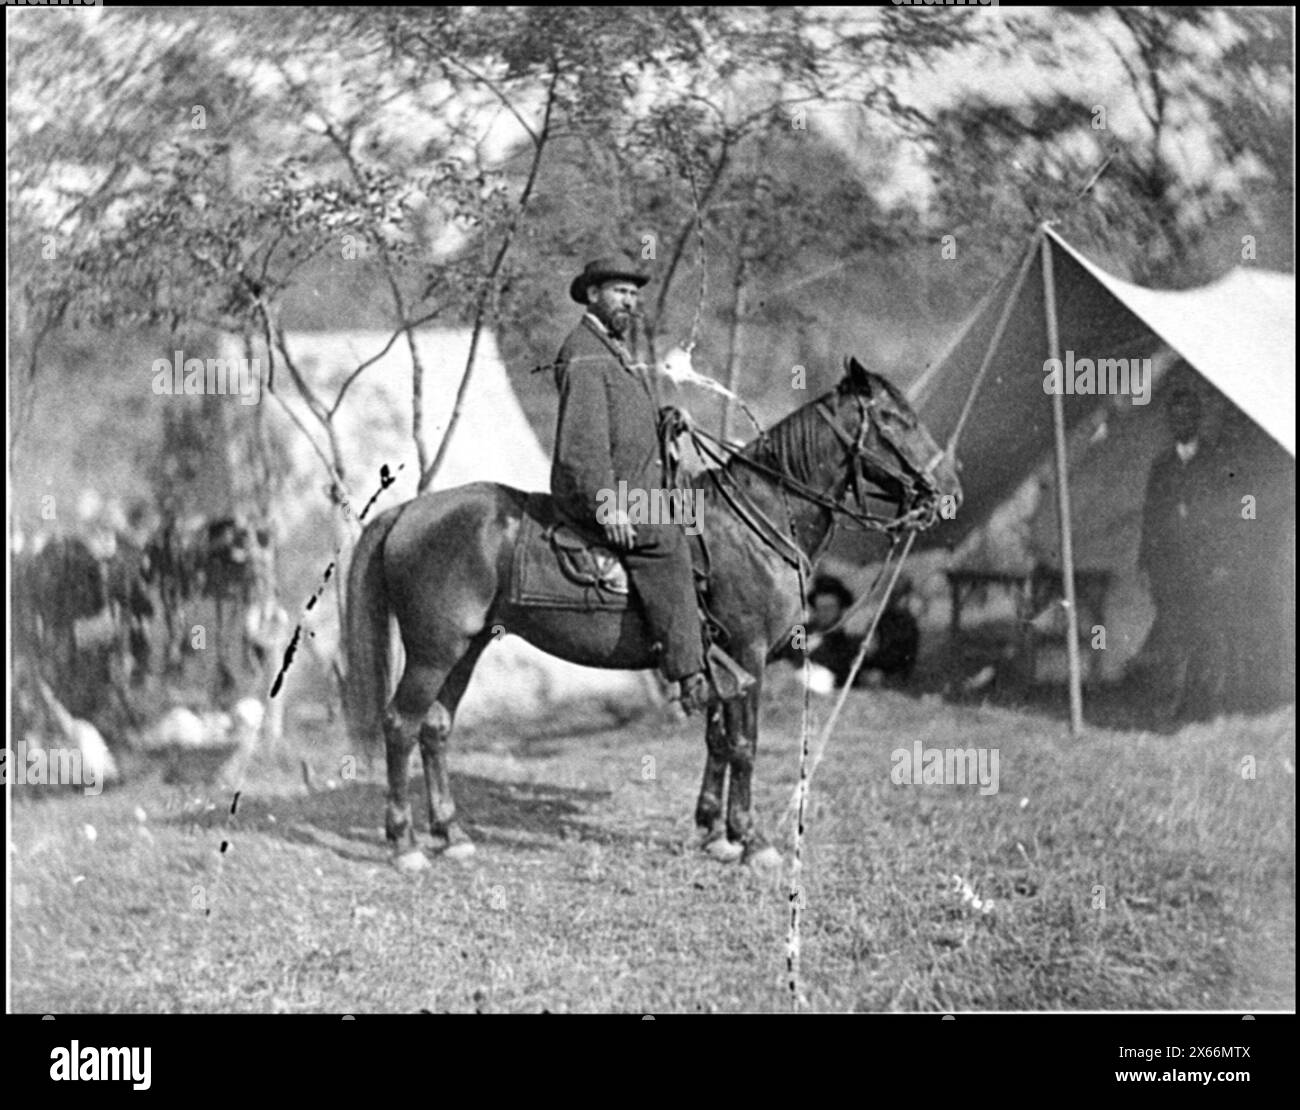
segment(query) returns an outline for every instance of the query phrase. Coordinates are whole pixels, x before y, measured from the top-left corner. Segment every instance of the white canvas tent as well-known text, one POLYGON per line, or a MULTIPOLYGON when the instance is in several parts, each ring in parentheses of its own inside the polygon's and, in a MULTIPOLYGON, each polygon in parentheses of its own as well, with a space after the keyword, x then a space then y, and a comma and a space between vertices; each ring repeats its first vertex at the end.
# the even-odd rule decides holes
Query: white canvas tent
MULTIPOLYGON (((328 404, 358 365, 380 355, 352 384, 335 420, 347 467, 348 500, 358 513, 380 488, 380 469, 386 464, 397 480, 379 496, 368 518, 415 495, 419 478, 411 432, 412 360, 404 337, 389 346, 391 331, 287 333, 286 344, 305 380, 328 404)), ((528 491, 549 489, 550 464, 518 402, 490 333, 480 337, 471 383, 447 453, 431 488, 436 490, 476 481, 494 481, 528 491)), ((583 668, 549 656, 508 634, 489 646, 479 663, 459 713, 461 721, 501 714, 528 715, 563 701, 645 702, 653 687, 638 674, 583 668)), ((322 462, 276 401, 263 397, 267 418, 276 422, 293 456, 284 505, 285 546, 307 547, 328 561, 333 542, 321 536, 321 519, 328 519, 327 480, 322 462)), ((469 349, 469 329, 421 329, 416 336, 423 369, 423 428, 431 459, 446 432, 469 349)), ((283 365, 278 365, 278 393, 323 446, 323 435, 294 388, 283 365)), ((337 615, 329 604, 313 626, 316 641, 328 652, 337 645, 337 615)), ((227 339, 222 353, 226 358, 241 354, 235 341, 227 339)), ((315 584, 303 582, 300 601, 305 601, 315 584)), ((282 598, 292 609, 293 594, 282 598)))
MULTIPOLYGON (((1240 267, 1205 288, 1179 292, 1146 289, 1114 277, 1082 256, 1049 226, 1042 227, 1017 267, 996 285, 946 352, 908 390, 924 422, 942 444, 955 438, 965 498, 959 515, 922 537, 921 545, 957 545, 1004 503, 1045 460, 1055 458, 1057 519, 1064 519, 1057 556, 1069 583, 1076 558, 1076 533, 1084 533, 1091 557, 1109 557, 1113 569, 1128 571, 1136 544, 1114 544, 1120 525, 1134 535, 1150 460, 1165 438, 1157 402, 1142 407, 1131 396, 1051 395, 1044 389, 1046 359, 1071 354, 1096 360, 1154 358, 1156 374, 1155 395, 1159 401, 1159 372, 1175 354, 1187 362, 1222 408, 1225 419, 1240 417, 1261 441, 1250 448, 1270 503, 1260 511, 1294 515, 1294 276, 1240 267), (1070 473, 1070 435, 1075 436, 1075 467, 1088 479, 1087 446, 1101 452, 1112 472, 1103 497, 1091 497, 1086 515, 1070 509, 1068 498, 1079 477, 1070 473), (1123 429, 1118 441, 1127 449, 1106 449, 1106 424, 1123 429), (1096 507, 1103 503, 1112 509, 1108 519, 1096 507)), ((1076 727, 1082 721, 1077 659, 1072 659, 1071 681, 1076 727)))

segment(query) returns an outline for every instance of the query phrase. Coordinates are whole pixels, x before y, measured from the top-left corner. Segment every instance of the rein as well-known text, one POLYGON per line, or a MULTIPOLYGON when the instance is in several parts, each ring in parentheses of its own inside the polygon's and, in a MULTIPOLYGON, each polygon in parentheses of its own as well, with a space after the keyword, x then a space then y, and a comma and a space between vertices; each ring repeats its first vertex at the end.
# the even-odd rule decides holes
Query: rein
MULTIPOLYGON (((698 452, 704 457, 718 464, 715 468, 706 472, 718 491, 743 523, 767 546, 776 552, 781 558, 803 574, 811 571, 811 561, 794 539, 787 539, 776 523, 732 482, 734 493, 721 478, 727 474, 727 461, 714 450, 704 438, 707 434, 691 428, 689 433, 698 452), (739 503, 738 498, 748 503, 744 505, 739 503)), ((718 439, 716 444, 725 451, 732 450, 718 439)), ((744 457, 733 451, 730 458, 744 457)), ((765 471, 769 468, 759 467, 765 471)))

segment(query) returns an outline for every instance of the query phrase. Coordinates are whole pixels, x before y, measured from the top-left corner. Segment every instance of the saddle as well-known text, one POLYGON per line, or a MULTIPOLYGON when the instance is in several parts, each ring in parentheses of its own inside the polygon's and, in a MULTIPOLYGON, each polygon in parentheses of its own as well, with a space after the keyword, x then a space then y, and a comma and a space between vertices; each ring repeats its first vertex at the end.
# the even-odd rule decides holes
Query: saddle
POLYGON ((544 534, 556 556, 559 568, 566 578, 579 586, 589 586, 618 595, 628 596, 630 586, 626 567, 614 552, 584 537, 569 525, 557 524, 548 529, 544 534))
MULTIPOLYGON (((624 611, 633 604, 628 573, 618 553, 563 521, 548 494, 529 494, 513 552, 508 602, 514 606, 586 611, 624 611)), ((718 641, 727 639, 727 632, 710 613, 707 604, 708 587, 707 554, 701 536, 691 546, 697 600, 701 617, 706 663, 712 683, 724 699, 740 696, 756 680, 722 649, 718 641)))
POLYGON ((528 496, 512 558, 510 603, 516 606, 591 611, 628 609, 631 603, 630 584, 626 569, 616 552, 574 528, 560 516, 549 495, 537 494, 528 496))

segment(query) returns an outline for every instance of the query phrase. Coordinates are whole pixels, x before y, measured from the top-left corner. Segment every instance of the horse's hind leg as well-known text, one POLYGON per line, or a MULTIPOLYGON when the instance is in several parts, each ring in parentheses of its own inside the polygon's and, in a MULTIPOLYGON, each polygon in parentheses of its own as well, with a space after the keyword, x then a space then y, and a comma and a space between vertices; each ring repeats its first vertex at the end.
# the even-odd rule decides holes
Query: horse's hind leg
POLYGON ((456 818, 456 809, 448 773, 447 750, 457 708, 465 692, 479 657, 492 638, 490 633, 475 638, 453 668, 438 694, 434 704, 420 726, 419 739, 428 800, 430 833, 436 846, 445 847, 445 855, 454 859, 469 857, 474 851, 474 845, 456 818))
POLYGON ((400 868, 415 871, 427 865, 427 859, 416 847, 408 793, 408 766, 410 754, 416 744, 426 716, 435 705, 435 699, 451 669, 409 658, 397 691, 386 711, 383 720, 388 784, 385 826, 387 839, 400 868))

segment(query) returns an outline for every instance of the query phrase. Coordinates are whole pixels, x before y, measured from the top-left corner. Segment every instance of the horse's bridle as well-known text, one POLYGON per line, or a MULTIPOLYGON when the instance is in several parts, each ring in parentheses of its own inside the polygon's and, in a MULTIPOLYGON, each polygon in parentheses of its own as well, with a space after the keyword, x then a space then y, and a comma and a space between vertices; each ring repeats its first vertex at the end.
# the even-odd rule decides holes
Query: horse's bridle
POLYGON ((825 399, 818 401, 814 407, 845 447, 848 477, 858 507, 852 508, 830 496, 829 489, 819 491, 785 472, 734 451, 721 441, 693 426, 689 430, 699 454, 721 466, 710 475, 725 500, 758 537, 794 566, 808 564, 808 555, 753 503, 742 506, 721 480, 720 473, 726 462, 708 441, 745 465, 778 481, 781 489, 839 516, 847 517, 865 529, 895 535, 901 531, 925 529, 938 517, 938 488, 932 475, 945 456, 943 449, 924 464, 913 463, 911 452, 899 444, 877 417, 876 402, 855 393, 860 419, 857 436, 850 435, 825 399), (888 518, 868 511, 861 482, 867 478, 862 468, 868 430, 873 422, 882 438, 913 473, 874 455, 871 460, 889 477, 899 483, 904 496, 899 502, 899 514, 888 518), (792 554, 782 550, 783 543, 792 549, 792 554))
POLYGON ((836 503, 836 510, 865 525, 889 532, 929 527, 937 517, 939 491, 933 475, 947 453, 941 448, 927 462, 919 462, 905 445, 899 442, 879 416, 876 401, 855 393, 860 419, 857 437, 851 436, 824 398, 816 403, 815 410, 826 421, 848 453, 849 483, 860 511, 856 513, 836 503), (903 492, 898 515, 886 520, 867 512, 861 481, 865 479, 862 464, 869 425, 874 425, 882 439, 906 465, 906 469, 892 465, 888 459, 872 455, 872 462, 888 477, 898 483, 903 492))

